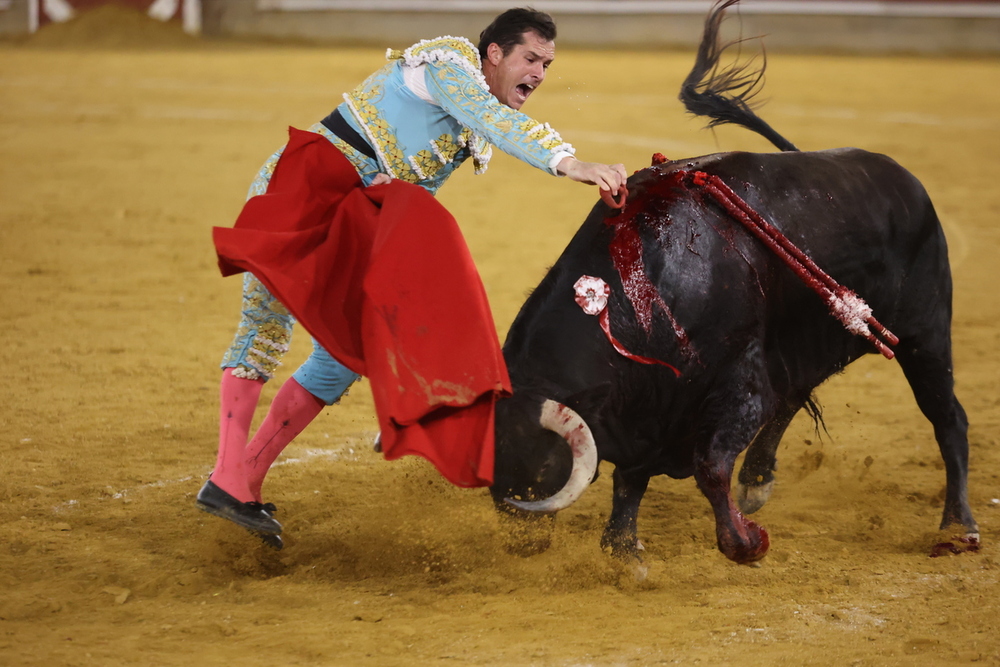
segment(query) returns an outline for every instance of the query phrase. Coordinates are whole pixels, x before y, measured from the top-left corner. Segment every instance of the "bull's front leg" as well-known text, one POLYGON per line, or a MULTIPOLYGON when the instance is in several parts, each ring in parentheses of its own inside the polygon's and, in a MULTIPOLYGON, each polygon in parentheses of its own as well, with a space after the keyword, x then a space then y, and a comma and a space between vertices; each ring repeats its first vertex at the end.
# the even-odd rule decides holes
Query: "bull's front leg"
POLYGON ((705 432, 710 435, 694 450, 694 477, 699 488, 711 504, 715 516, 718 547, 727 558, 741 564, 754 562, 764 557, 769 547, 768 533, 761 526, 743 516, 734 503, 730 490, 736 458, 749 444, 775 413, 774 397, 766 384, 767 375, 760 340, 752 339, 744 352, 742 363, 735 365, 729 378, 719 378, 720 387, 726 387, 728 392, 720 395, 714 404, 706 407, 704 415, 714 415, 714 422, 705 423, 705 432))
POLYGON ((735 504, 730 493, 730 489, 736 453, 710 448, 706 455, 697 456, 694 477, 699 488, 709 501, 715 514, 717 540, 720 551, 728 558, 739 564, 747 564, 759 560, 765 556, 769 547, 769 538, 766 530, 754 522, 744 517, 735 504))
POLYGON ((637 516, 640 503, 649 484, 649 475, 625 475, 617 467, 613 474, 613 501, 612 510, 601 539, 601 546, 609 550, 614 557, 625 560, 632 559, 641 561, 640 553, 643 548, 637 537, 637 516))

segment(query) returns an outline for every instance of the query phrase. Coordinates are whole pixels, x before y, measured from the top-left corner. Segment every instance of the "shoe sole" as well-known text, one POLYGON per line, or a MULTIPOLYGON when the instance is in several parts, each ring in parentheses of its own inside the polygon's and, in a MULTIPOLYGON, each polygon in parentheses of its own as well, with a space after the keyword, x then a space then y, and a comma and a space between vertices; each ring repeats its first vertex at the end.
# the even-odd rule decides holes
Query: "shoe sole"
POLYGON ((279 523, 272 518, 269 523, 250 521, 226 508, 222 507, 215 507, 204 503, 200 501, 196 501, 197 507, 203 511, 213 515, 230 521, 243 528, 252 532, 276 536, 281 533, 282 529, 279 523), (273 525, 277 526, 276 530, 273 525))
POLYGON ((255 531, 250 531, 254 536, 261 540, 264 544, 272 549, 279 551, 283 549, 283 539, 278 535, 268 534, 255 531))

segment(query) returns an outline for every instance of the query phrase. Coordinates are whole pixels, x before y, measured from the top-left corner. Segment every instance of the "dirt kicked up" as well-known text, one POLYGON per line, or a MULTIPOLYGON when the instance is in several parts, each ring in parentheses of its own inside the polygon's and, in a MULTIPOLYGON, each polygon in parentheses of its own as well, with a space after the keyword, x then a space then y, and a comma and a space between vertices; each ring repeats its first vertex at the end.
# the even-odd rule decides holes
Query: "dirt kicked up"
MULTIPOLYGON (((896 363, 871 355, 819 389, 828 434, 801 415, 783 440, 775 494, 754 518, 769 529, 773 548, 759 567, 736 566, 717 552, 710 508, 691 480, 654 479, 639 516, 649 575, 643 583, 601 551, 597 542, 610 506, 610 470, 559 521, 552 549, 531 559, 507 555, 486 491, 453 489, 422 460, 383 461, 370 447, 376 430, 369 390, 363 382, 310 426, 277 463, 263 492, 279 506, 287 547, 275 553, 236 527, 196 510, 193 499, 215 460, 218 363, 237 322, 240 281, 219 278, 209 234, 212 225, 231 225, 258 165, 285 140, 287 125, 305 128, 331 111, 340 94, 381 64, 384 50, 212 44, 177 39, 166 48, 60 43, 0 44, 0 271, 5 381, 0 388, 0 665, 436 665, 547 666, 693 664, 937 665, 1000 664, 1000 555, 1000 470, 997 345, 1000 341, 1000 188, 1000 62, 994 60, 771 55, 762 116, 804 150, 850 145, 890 154, 924 181, 948 234, 955 281, 954 337, 957 390, 971 421, 970 502, 982 528, 982 551, 930 559, 931 547, 954 536, 937 532, 945 475, 929 425, 919 413, 896 363)), ((655 151, 676 158, 724 150, 773 150, 757 136, 736 128, 710 133, 685 116, 675 96, 694 54, 562 51, 525 111, 557 128, 586 158, 644 168, 655 151)), ((484 177, 463 168, 439 197, 459 219, 486 284, 502 338, 525 296, 557 256, 597 198, 596 192, 497 156, 484 177)), ((311 347, 301 329, 278 381, 287 378, 311 347)))

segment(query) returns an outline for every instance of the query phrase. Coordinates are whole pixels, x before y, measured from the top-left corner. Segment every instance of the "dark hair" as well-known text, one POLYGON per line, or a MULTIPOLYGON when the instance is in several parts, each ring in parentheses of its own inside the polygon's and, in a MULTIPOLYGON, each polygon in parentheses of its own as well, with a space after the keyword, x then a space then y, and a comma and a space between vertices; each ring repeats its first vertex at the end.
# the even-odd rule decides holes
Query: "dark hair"
POLYGON ((498 44, 506 56, 516 45, 524 43, 523 38, 524 32, 533 31, 546 41, 554 41, 556 37, 556 25, 549 14, 528 7, 510 9, 497 16, 489 26, 481 32, 478 48, 482 59, 486 60, 488 46, 492 43, 498 44))

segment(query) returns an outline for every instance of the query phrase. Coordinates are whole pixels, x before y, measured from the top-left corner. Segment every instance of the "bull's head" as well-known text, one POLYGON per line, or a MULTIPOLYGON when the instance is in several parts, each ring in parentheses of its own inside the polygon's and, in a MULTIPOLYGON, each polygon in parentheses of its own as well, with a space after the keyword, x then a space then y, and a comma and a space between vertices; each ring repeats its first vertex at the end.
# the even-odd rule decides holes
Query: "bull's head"
POLYGON ((496 410, 496 462, 491 493, 498 510, 511 520, 509 550, 525 555, 541 552, 548 547, 552 515, 577 500, 595 477, 598 461, 597 449, 592 433, 581 417, 566 405, 526 393, 516 393, 513 397, 499 401, 496 410))

